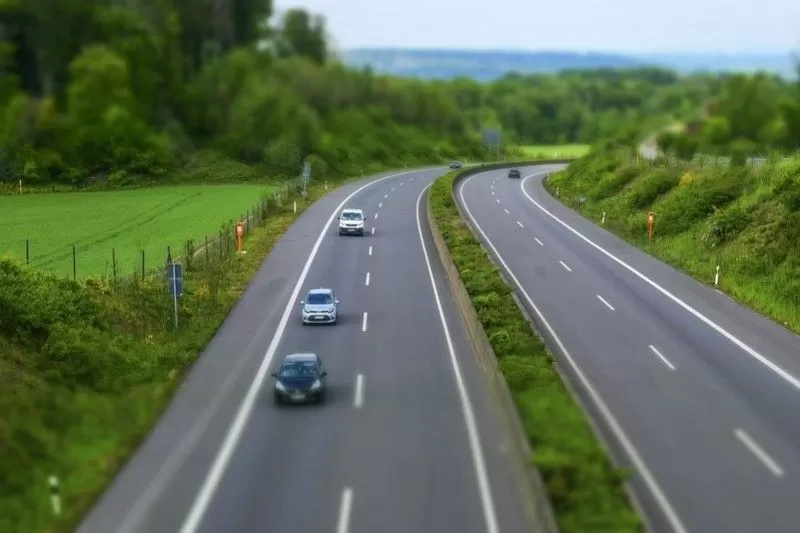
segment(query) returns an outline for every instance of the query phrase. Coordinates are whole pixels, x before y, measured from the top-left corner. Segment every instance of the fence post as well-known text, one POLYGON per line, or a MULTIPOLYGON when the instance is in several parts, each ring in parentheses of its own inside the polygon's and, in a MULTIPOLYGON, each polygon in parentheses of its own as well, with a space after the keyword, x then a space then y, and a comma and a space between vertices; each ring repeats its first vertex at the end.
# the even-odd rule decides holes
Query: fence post
POLYGON ((205 235, 205 250, 206 264, 208 265, 210 261, 209 254, 209 244, 208 237, 209 236, 205 235))
POLYGON ((116 283, 117 277, 117 270, 116 263, 115 248, 112 247, 112 271, 113 279, 116 283))
POLYGON ((26 264, 29 264, 30 260, 30 239, 26 239, 26 264))
POLYGON ((222 230, 221 231, 220 229, 218 238, 219 246, 219 251, 220 251, 219 255, 220 259, 222 259, 224 254, 223 245, 223 240, 224 236, 222 230))
POLYGON ((143 282, 145 275, 145 251, 143 248, 141 251, 141 278, 143 282))
POLYGON ((76 249, 76 245, 74 244, 73 243, 72 248, 73 276, 73 280, 76 280, 77 274, 77 268, 76 249))

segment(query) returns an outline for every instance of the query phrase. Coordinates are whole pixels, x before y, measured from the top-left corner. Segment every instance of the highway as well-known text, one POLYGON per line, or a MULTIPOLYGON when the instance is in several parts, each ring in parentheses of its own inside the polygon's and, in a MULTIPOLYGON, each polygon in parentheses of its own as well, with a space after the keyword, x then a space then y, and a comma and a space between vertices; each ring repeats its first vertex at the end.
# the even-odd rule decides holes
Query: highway
POLYGON ((516 287, 532 318, 537 321, 619 461, 634 470, 632 484, 637 501, 654 531, 749 533, 796 533, 800 528, 800 410, 800 338, 739 305, 721 293, 698 282, 638 250, 561 204, 543 189, 542 177, 563 165, 521 168, 523 180, 507 178, 507 169, 477 174, 459 183, 456 196, 474 229, 516 287))
POLYGON ((511 533, 531 531, 529 503, 521 498, 518 470, 505 432, 443 275, 424 214, 426 186, 448 170, 437 168, 368 178, 333 191, 304 212, 276 246, 188 376, 160 421, 79 527, 80 533, 211 533, 221 532, 329 533, 449 533, 511 533), (327 369, 329 392, 324 406, 274 406, 271 374, 285 354, 298 351, 319 353, 327 369), (332 287, 341 303, 338 326, 301 326, 299 301, 308 289, 332 287), (337 236, 335 215, 345 206, 365 209, 368 231, 364 237, 337 236))

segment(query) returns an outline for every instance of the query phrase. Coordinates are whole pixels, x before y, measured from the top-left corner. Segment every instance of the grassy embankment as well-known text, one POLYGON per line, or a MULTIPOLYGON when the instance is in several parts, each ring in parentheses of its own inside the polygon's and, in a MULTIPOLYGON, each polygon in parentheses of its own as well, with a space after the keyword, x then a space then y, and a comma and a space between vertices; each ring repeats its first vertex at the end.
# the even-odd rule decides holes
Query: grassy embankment
POLYGON ((739 301, 800 333, 800 173, 800 157, 768 160, 763 165, 736 167, 728 164, 706 165, 673 162, 668 167, 655 165, 641 159, 636 163, 627 150, 592 154, 551 177, 546 185, 552 193, 558 186, 561 201, 592 220, 599 221, 605 211, 607 229, 656 257, 692 275, 702 282, 713 284, 716 267, 720 267, 719 288, 739 301), (646 232, 648 210, 654 210, 656 222, 654 243, 649 243, 646 232))
POLYGON ((523 157, 530 158, 539 158, 543 159, 552 158, 576 158, 581 157, 590 152, 590 145, 572 144, 570 145, 528 145, 519 147, 523 157))
POLYGON ((603 448, 593 433, 580 408, 567 390, 553 366, 553 358, 514 302, 510 289, 457 210, 452 193, 453 180, 460 173, 454 172, 436 181, 431 190, 430 201, 437 222, 499 362, 499 367, 510 388, 535 454, 534 461, 542 476, 562 533, 578 533, 607 531, 617 533, 638 532, 643 530, 640 520, 630 504, 623 487, 624 475, 611 464, 603 448))
MULTIPOLYGON (((12 259, 0 259, 0 405, 0 480, 0 532, 70 532, 157 419, 185 372, 216 331, 274 243, 300 213, 325 192, 319 179, 311 188, 306 202, 297 196, 269 197, 254 217, 259 223, 247 235, 247 256, 237 256, 225 246, 214 247, 208 256, 203 252, 187 266, 180 312, 183 324, 177 333, 172 331, 172 307, 161 272, 150 272, 144 281, 129 277, 115 283, 106 278, 90 278, 82 282, 46 274, 12 259), (50 511, 47 484, 48 475, 57 475, 61 480, 64 514, 57 520, 50 511), (292 200, 297 200, 298 215, 292 213, 292 200)), ((62 220, 50 231, 59 232, 80 220, 62 220)), ((230 205, 229 215, 238 215, 241 205, 230 205)), ((136 194, 162 194, 155 189, 136 194)), ((113 194, 129 195, 134 191, 113 194)))

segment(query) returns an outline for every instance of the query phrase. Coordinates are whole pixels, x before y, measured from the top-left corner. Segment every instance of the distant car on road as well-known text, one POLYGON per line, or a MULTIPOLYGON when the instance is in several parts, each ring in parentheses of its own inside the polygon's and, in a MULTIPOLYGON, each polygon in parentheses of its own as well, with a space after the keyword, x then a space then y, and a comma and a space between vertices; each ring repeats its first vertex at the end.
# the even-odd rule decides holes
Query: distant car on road
POLYGON ((278 371, 271 374, 276 380, 274 391, 274 400, 277 405, 288 403, 324 402, 326 390, 325 378, 327 373, 320 358, 315 353, 295 353, 285 356, 278 371))
POLYGON ((508 175, 509 178, 520 178, 521 174, 519 169, 514 168, 509 170, 508 175))
POLYGON ((462 163, 459 161, 457 160, 453 160, 455 161, 451 162, 450 167, 452 169, 458 169, 462 167, 462 163))
POLYGON ((349 234, 364 235, 364 229, 365 217, 362 209, 351 209, 349 208, 342 211, 338 218, 339 219, 338 230, 339 235, 349 234))
POLYGON ((301 302, 301 318, 304 325, 313 323, 328 324, 336 324, 338 320, 338 308, 339 300, 336 298, 333 290, 328 288, 319 288, 310 290, 301 302))

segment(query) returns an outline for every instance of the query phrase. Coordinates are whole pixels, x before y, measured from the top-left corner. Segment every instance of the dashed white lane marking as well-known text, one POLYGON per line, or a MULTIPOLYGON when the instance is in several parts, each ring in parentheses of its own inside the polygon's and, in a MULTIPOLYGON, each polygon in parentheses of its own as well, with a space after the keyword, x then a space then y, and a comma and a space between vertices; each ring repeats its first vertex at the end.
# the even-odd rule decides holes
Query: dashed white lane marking
POLYGON ((368 252, 368 256, 369 255, 371 256, 373 251, 373 247, 371 246, 369 246, 368 252))
POLYGON ((383 204, 382 202, 380 203, 379 204, 379 208, 382 208, 383 204))
POLYGON ((500 204, 500 199, 496 199, 496 203, 500 204))
POLYGON ((734 432, 736 436, 776 477, 783 477, 784 473, 780 465, 767 454, 745 431, 738 427, 734 432))
POLYGON ((510 211, 506 208, 504 208, 504 210, 506 214, 510 214, 510 211))
POLYGON ((399 185, 400 186, 404 185, 404 182, 401 181, 399 185))
POLYGON ((598 295, 595 296, 611 310, 613 311, 615 310, 613 306, 606 301, 603 297, 598 294, 598 295))
POLYGON ((520 221, 516 221, 517 225, 522 228, 524 228, 524 226, 520 221))
POLYGON ((348 533, 349 531, 350 518, 353 496, 353 491, 350 487, 346 487, 343 489, 339 511, 339 515, 336 532, 339 533, 348 533))
POLYGON ((365 282, 365 286, 369 286, 370 282, 370 272, 368 272, 366 273, 365 282))
POLYGON ((383 198, 385 199, 388 198, 389 193, 385 194, 383 198))
POLYGON ((543 246, 543 242, 537 238, 535 236, 534 239, 540 246, 543 246))
POLYGON ((364 401, 364 378, 362 374, 358 374, 356 379, 356 383, 354 401, 354 408, 362 408, 364 401))
POLYGON ((396 190, 396 187, 392 187, 391 191, 389 192, 392 192, 396 190))
POLYGON ((572 272, 572 269, 563 261, 559 260, 559 262, 562 266, 563 268, 569 272, 572 272))
POLYGON ((366 332, 367 331, 368 313, 366 312, 363 313, 362 322, 362 332, 366 332))
MULTIPOLYGON (((464 189, 472 178, 467 178, 464 182, 460 183, 457 194, 468 218, 477 230, 523 296, 530 307, 550 334, 567 361, 599 410, 602 416, 631 460, 633 465, 649 488, 653 496, 675 533, 688 533, 686 528, 653 474, 611 410, 602 398, 586 375, 566 348, 556 332, 540 310, 479 224, 471 212, 464 197, 464 189)), ((539 174, 549 173, 544 171, 539 174)))
POLYGON ((668 367, 672 370, 674 371, 675 370, 675 366, 662 354, 652 345, 649 345, 650 350, 668 367))
POLYGON ((492 196, 495 196, 496 195, 495 191, 492 191, 492 196))
POLYGON ((375 227, 372 227, 371 230, 371 235, 374 235, 375 233, 375 227))
POLYGON ((529 194, 524 185, 528 178, 552 172, 548 170, 527 176, 521 181, 520 186, 527 199, 543 212, 576 236, 665 296, 745 352, 754 359, 775 373, 795 388, 800 390, 800 380, 735 336, 718 324, 636 269, 603 248, 546 209, 529 194))
POLYGON ((380 213, 375 213, 374 215, 374 219, 377 219, 379 214, 380 213))

